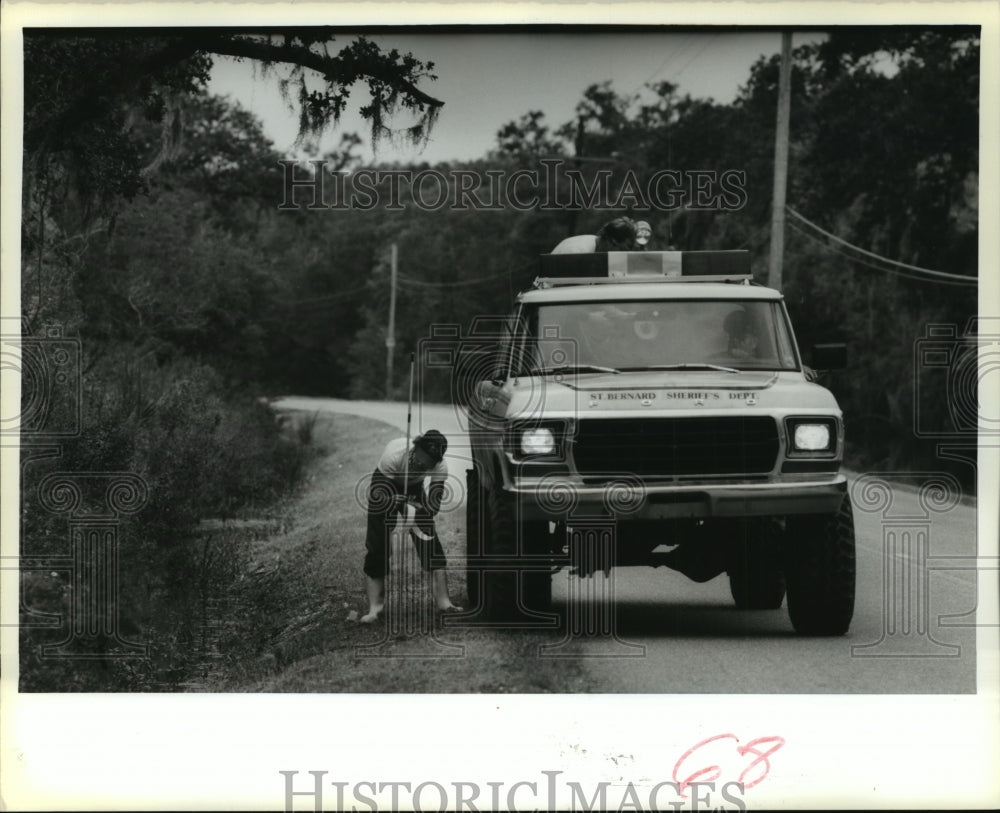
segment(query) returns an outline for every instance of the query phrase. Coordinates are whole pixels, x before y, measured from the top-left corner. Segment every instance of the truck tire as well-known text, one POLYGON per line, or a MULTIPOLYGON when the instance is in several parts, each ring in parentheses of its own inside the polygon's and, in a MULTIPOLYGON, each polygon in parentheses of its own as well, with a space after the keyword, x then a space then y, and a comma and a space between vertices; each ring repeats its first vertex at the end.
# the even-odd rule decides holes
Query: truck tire
POLYGON ((838 511, 831 514, 788 516, 785 555, 789 616, 795 631, 802 635, 832 636, 846 634, 854 612, 856 569, 854 523, 850 498, 845 496, 838 511))
MULTIPOLYGON (((521 580, 523 593, 522 597, 526 608, 533 611, 546 613, 551 610, 552 602, 552 570, 550 566, 541 568, 537 567, 524 571, 521 580)), ((528 550, 536 553, 549 552, 549 533, 548 522, 522 525, 522 532, 528 550)))
POLYGON ((547 523, 522 523, 520 531, 523 542, 519 551, 516 509, 514 501, 500 489, 497 485, 485 491, 486 526, 484 530, 483 554, 497 559, 504 566, 493 570, 486 570, 483 575, 483 600, 486 617, 492 621, 520 620, 527 613, 547 610, 551 603, 551 575, 548 569, 540 569, 537 559, 533 567, 523 567, 519 553, 541 553, 548 548, 543 546, 547 540, 547 523), (546 536, 542 538, 543 528, 546 536))
POLYGON ((480 583, 482 576, 482 571, 477 565, 478 558, 482 555, 481 514, 482 498, 478 472, 474 468, 466 471, 466 588, 469 609, 474 610, 480 605, 480 583))
POLYGON ((737 608, 751 610, 769 610, 778 609, 784 600, 786 588, 781 559, 781 542, 783 531, 777 519, 768 517, 746 521, 730 547, 727 570, 731 593, 737 608))
MULTIPOLYGON (((506 503, 499 488, 495 486, 483 491, 485 518, 483 533, 483 555, 500 561, 495 564, 512 566, 516 548, 516 538, 513 532, 513 506, 506 503)), ((485 569, 482 574, 483 606, 488 621, 506 621, 516 619, 517 599, 516 574, 509 569, 501 569, 485 569)))

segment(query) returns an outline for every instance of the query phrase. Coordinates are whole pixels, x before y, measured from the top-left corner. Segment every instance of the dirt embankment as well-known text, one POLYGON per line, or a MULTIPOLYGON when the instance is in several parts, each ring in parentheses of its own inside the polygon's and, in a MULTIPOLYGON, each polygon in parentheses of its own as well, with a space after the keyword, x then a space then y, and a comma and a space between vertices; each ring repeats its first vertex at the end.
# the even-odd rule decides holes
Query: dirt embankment
MULTIPOLYGON (((255 559, 273 587, 285 597, 265 648, 227 659, 232 668, 193 688, 210 691, 294 692, 398 692, 451 693, 455 692, 518 693, 586 691, 581 671, 573 661, 539 657, 539 645, 556 643, 557 633, 447 625, 431 609, 428 586, 420 570, 408 556, 409 542, 392 561, 397 584, 396 613, 373 625, 360 625, 356 619, 366 608, 362 563, 365 531, 365 484, 385 443, 402 433, 382 423, 348 415, 322 416, 315 425, 313 441, 323 452, 312 465, 298 496, 289 505, 283 531, 255 542, 255 559)), ((464 569, 465 528, 464 505, 454 502, 438 516, 438 531, 449 562, 449 580, 453 601, 467 605, 464 569)))

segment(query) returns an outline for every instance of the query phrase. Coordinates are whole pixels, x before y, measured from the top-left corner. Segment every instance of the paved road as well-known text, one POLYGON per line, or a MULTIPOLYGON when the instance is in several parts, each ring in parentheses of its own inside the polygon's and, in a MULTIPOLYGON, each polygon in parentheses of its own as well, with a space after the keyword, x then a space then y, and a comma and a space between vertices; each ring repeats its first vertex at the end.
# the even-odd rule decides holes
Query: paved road
MULTIPOLYGON (((975 572, 969 559, 975 555, 975 506, 964 504, 946 506, 906 486, 893 486, 890 492, 869 491, 866 500, 855 500, 858 564, 857 604, 850 634, 834 639, 796 637, 785 611, 738 611, 733 607, 725 575, 700 585, 667 568, 619 568, 610 577, 583 580, 560 573, 555 577, 554 596, 557 606, 616 631, 616 636, 554 638, 551 654, 583 659, 591 692, 752 693, 959 693, 975 691, 975 632, 970 619, 958 617, 976 608, 975 572), (910 581, 891 598, 882 582, 894 573, 898 585, 910 581), (569 603, 569 596, 583 596, 582 603, 569 603)), ((289 397, 276 401, 276 407, 349 413, 382 421, 406 430, 406 404, 289 397)), ((470 464, 462 418, 449 406, 432 405, 413 409, 413 430, 438 428, 450 438, 448 461, 451 471, 461 473, 470 464)))

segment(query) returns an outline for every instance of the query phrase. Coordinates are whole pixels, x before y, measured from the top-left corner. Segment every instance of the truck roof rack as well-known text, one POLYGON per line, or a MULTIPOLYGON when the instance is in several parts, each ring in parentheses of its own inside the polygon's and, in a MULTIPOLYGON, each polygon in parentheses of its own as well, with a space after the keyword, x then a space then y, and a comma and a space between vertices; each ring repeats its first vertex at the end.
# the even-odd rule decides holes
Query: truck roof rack
POLYGON ((752 278, 749 252, 745 250, 727 251, 648 251, 547 254, 539 257, 539 276, 535 281, 535 288, 543 288, 568 285, 585 285, 606 283, 661 282, 749 282, 752 278))
POLYGON ((607 284, 630 284, 669 283, 716 282, 745 285, 757 285, 748 276, 737 280, 731 276, 712 275, 695 277, 657 278, 638 278, 564 277, 560 278, 544 277, 537 277, 532 284, 532 288, 541 290, 559 287, 586 286, 597 286, 607 284))

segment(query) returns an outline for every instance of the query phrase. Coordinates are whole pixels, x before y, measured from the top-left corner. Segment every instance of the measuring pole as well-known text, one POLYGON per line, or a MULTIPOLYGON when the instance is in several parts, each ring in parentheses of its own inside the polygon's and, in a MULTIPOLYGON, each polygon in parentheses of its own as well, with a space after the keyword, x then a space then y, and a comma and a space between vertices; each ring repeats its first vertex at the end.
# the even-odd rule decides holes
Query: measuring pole
POLYGON ((406 436, 407 444, 408 449, 411 432, 412 414, 413 386, 415 359, 415 354, 411 352, 410 356, 409 379, 408 402, 406 436))
MULTIPOLYGON (((415 356, 412 352, 410 358, 408 401, 406 427, 406 452, 404 460, 404 478, 403 483, 404 495, 408 495, 408 486, 410 446, 412 415, 413 383, 415 356)), ((409 508, 405 508, 406 502, 402 505, 408 513, 409 508)))
POLYGON ((386 400, 391 400, 392 394, 393 372, 393 361, 395 342, 395 320, 397 277, 397 246, 394 242, 391 246, 390 306, 387 333, 385 343, 387 352, 386 359, 386 373, 385 396, 386 400))
POLYGON ((791 32, 783 32, 780 68, 773 183, 773 197, 770 262, 768 280, 768 286, 781 291, 782 285, 786 194, 789 143, 790 97, 791 51, 791 32))

